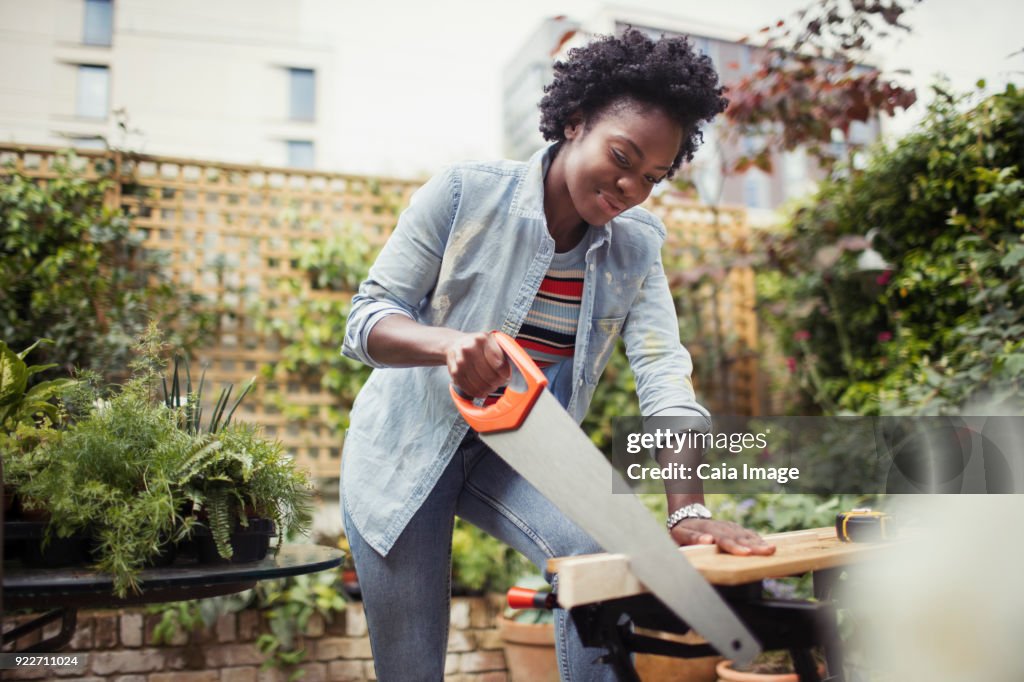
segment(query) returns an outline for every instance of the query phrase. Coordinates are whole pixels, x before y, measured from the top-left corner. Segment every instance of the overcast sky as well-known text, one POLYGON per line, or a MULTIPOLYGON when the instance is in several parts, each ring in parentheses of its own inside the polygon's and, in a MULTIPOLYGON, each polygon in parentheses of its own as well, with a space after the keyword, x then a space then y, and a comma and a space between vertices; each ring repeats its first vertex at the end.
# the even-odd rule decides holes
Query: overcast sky
MULTIPOLYGON (((347 70, 346 85, 334 106, 339 113, 337 146, 345 150, 339 170, 418 177, 436 172, 443 164, 463 159, 501 157, 500 73, 503 67, 542 19, 559 14, 585 19, 606 4, 592 0, 518 0, 513 4, 467 0, 434 0, 430 2, 360 2, 345 2, 340 9, 343 20, 338 27, 339 68, 347 70)), ((1010 81, 1024 82, 1024 56, 1007 56, 1023 48, 1024 3, 1014 0, 925 0, 905 16, 914 31, 882 46, 875 60, 890 69, 909 68, 921 99, 928 99, 927 87, 936 72, 948 75, 957 89, 968 89, 980 78, 986 77, 991 87, 1010 81)), ((748 33, 806 6, 806 0, 625 0, 613 5, 676 14, 685 19, 748 33)), ((909 129, 920 116, 920 107, 888 125, 893 135, 909 129)))

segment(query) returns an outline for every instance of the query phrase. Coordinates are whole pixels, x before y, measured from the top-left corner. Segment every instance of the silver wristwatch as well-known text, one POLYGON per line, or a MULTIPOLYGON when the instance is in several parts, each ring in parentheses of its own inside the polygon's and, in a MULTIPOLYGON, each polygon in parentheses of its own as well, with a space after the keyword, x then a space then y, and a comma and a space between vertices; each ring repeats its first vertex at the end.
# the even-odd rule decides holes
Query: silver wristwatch
POLYGON ((667 519, 666 526, 670 531, 676 524, 685 519, 692 518, 711 519, 713 514, 703 504, 697 503, 693 503, 679 508, 672 513, 667 519))

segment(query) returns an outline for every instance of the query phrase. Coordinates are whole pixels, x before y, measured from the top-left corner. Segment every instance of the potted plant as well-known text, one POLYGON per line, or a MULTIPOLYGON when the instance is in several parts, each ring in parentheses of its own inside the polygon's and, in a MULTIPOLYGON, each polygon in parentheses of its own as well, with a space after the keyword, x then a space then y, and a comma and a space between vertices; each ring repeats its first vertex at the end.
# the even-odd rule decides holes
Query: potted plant
POLYGON ((81 373, 79 382, 65 387, 59 412, 69 424, 17 458, 16 473, 24 508, 49 514, 42 545, 81 533, 94 539, 93 566, 113 576, 115 595, 122 597, 139 589, 138 572, 147 565, 172 560, 176 544, 201 528, 209 528, 217 557, 230 558, 235 554, 230 536, 233 523, 256 531, 256 541, 265 553, 270 537, 306 529, 311 521, 311 492, 307 477, 296 468, 279 443, 262 438, 256 426, 230 424, 231 412, 225 412, 230 389, 223 391, 205 430, 200 428, 199 392, 192 396, 190 379, 186 379, 186 401, 180 401, 176 363, 174 381, 175 400, 154 400, 166 366, 160 358, 160 335, 152 325, 137 347, 129 379, 119 391, 102 385, 96 374, 81 373))
POLYGON ((95 568, 113 575, 115 592, 119 597, 138 589, 137 574, 146 565, 156 560, 189 531, 189 522, 181 513, 181 497, 174 490, 174 475, 181 462, 206 446, 178 428, 176 415, 149 399, 153 375, 136 365, 137 372, 120 391, 109 395, 93 374, 81 374, 82 380, 62 395, 62 409, 71 423, 57 434, 20 458, 24 474, 18 485, 23 508, 45 512, 49 518, 43 545, 57 538, 67 538, 83 533, 95 539, 95 568))
POLYGON ((18 354, 10 349, 4 341, 0 341, 0 454, 3 458, 5 466, 4 491, 4 512, 11 512, 18 483, 26 474, 21 457, 32 450, 54 433, 54 427, 60 423, 61 415, 55 402, 56 397, 74 383, 71 379, 59 379, 32 384, 32 376, 57 366, 51 364, 31 367, 24 361, 28 354, 40 344, 49 340, 40 339, 18 354))
POLYGON ((202 397, 205 380, 204 372, 194 393, 188 361, 175 358, 171 387, 163 386, 164 404, 170 409, 179 411, 180 427, 203 445, 184 461, 177 476, 176 485, 190 505, 192 518, 199 522, 195 530, 197 552, 201 561, 208 562, 219 560, 241 562, 262 559, 268 550, 270 537, 276 535, 279 547, 286 534, 308 532, 312 519, 311 489, 307 476, 297 470, 279 442, 264 438, 256 425, 230 423, 234 412, 253 386, 253 379, 245 385, 231 408, 227 410, 232 386, 222 389, 207 422, 202 421, 202 397), (180 379, 179 369, 184 366, 184 381, 180 379))
MULTIPOLYGON (((509 608, 498 620, 498 631, 504 643, 505 656, 511 682, 557 682, 560 678, 555 647, 554 616, 550 609, 529 608, 516 610, 509 608)), ((542 577, 536 574, 524 576, 516 582, 516 586, 543 592, 551 589, 542 577)))
MULTIPOLYGON (((789 654, 785 651, 769 651, 761 654, 751 665, 736 669, 732 660, 723 660, 718 663, 716 670, 720 682, 799 682, 799 676, 793 670, 793 666, 789 654)), ((817 660, 819 676, 824 674, 824 665, 817 660)))
POLYGON ((308 531, 312 521, 311 489, 306 474, 297 470, 279 442, 264 439, 255 425, 234 424, 199 439, 207 444, 185 463, 176 483, 193 507, 193 516, 203 523, 209 533, 197 530, 197 550, 202 561, 216 560, 253 561, 266 554, 270 536, 277 535, 279 547, 287 533, 308 531))
POLYGON ((347 599, 354 601, 361 601, 361 592, 356 571, 349 540, 343 532, 339 537, 336 544, 338 548, 344 552, 344 557, 343 562, 340 568, 340 586, 347 599))
MULTIPOLYGON (((660 682, 716 682, 719 678, 716 669, 717 664, 724 660, 722 656, 717 655, 688 658, 641 653, 634 655, 634 667, 642 680, 656 680, 660 682)), ((690 645, 703 645, 707 642, 693 630, 682 635, 666 634, 659 635, 672 641, 690 645)), ((647 634, 651 636, 660 636, 652 632, 647 634)))

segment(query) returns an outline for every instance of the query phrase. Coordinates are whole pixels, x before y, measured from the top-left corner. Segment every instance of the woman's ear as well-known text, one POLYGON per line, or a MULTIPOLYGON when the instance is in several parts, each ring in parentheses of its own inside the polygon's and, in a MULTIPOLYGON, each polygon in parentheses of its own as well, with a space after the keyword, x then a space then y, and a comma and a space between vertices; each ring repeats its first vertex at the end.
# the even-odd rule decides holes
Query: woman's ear
POLYGON ((565 123, 564 134, 566 140, 571 140, 580 137, 585 127, 585 123, 582 113, 577 111, 569 116, 565 123))

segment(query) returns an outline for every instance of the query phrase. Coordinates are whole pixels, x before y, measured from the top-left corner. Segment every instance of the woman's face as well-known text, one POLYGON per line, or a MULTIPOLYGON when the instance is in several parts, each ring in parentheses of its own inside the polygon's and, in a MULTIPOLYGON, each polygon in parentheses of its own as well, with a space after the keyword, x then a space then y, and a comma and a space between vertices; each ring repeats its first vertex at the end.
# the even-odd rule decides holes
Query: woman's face
POLYGON ((585 122, 580 118, 566 126, 566 140, 560 153, 564 155, 566 181, 570 197, 581 218, 591 225, 602 225, 624 211, 645 201, 655 184, 664 178, 679 151, 683 135, 681 127, 658 108, 632 103, 617 106, 613 104, 600 115, 585 122))

